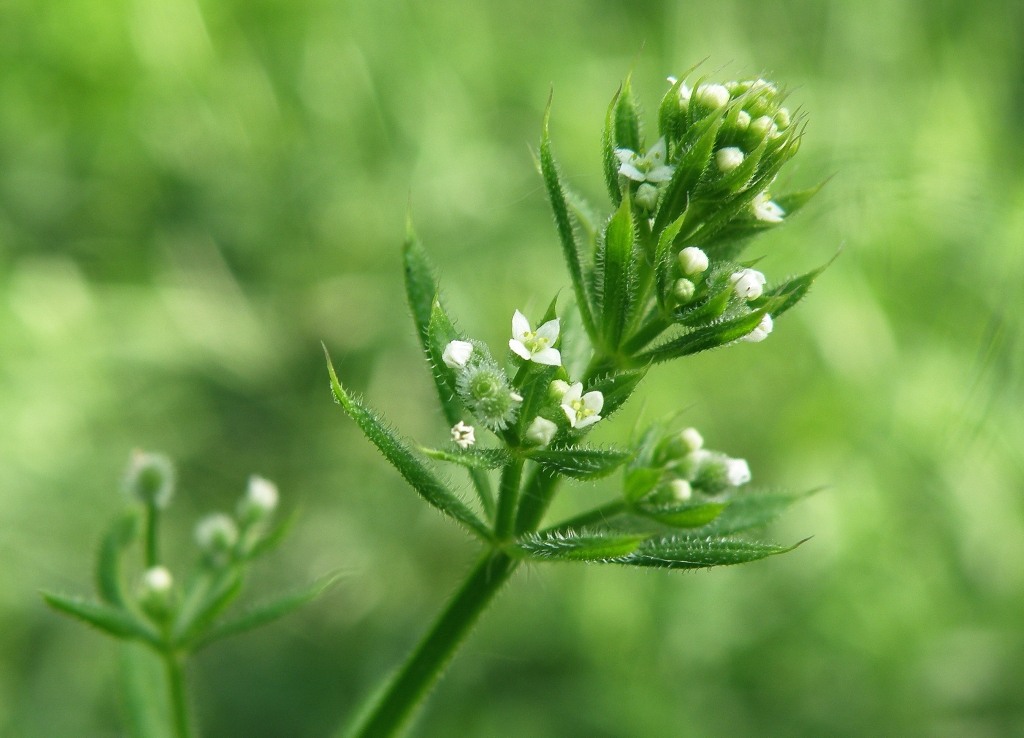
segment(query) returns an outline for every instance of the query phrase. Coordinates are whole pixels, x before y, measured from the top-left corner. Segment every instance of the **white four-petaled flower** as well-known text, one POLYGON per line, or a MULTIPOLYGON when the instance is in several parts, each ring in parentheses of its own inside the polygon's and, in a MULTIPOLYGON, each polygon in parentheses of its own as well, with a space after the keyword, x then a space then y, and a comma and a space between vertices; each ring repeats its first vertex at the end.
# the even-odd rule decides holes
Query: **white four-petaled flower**
POLYGON ((458 340, 453 340, 448 343, 442 353, 442 360, 450 369, 457 369, 465 367, 473 351, 473 346, 470 342, 458 340))
POLYGON ((662 183, 670 181, 674 170, 672 166, 667 165, 667 146, 663 136, 643 155, 628 149, 615 149, 615 155, 621 164, 617 172, 633 181, 642 182, 662 183))
POLYGON ((604 398, 600 391, 582 392, 583 386, 581 382, 575 382, 562 397, 561 407, 569 420, 571 426, 578 429, 586 427, 598 422, 601 418, 600 412, 603 407, 604 398))
POLYGON ((474 427, 466 424, 461 420, 451 428, 452 441, 463 450, 475 444, 475 434, 474 427))
POLYGON ((534 332, 525 316, 517 309, 512 319, 512 329, 513 337, 509 342, 510 349, 516 354, 525 360, 549 366, 561 366, 560 352, 552 346, 559 336, 559 322, 557 318, 544 323, 534 332))

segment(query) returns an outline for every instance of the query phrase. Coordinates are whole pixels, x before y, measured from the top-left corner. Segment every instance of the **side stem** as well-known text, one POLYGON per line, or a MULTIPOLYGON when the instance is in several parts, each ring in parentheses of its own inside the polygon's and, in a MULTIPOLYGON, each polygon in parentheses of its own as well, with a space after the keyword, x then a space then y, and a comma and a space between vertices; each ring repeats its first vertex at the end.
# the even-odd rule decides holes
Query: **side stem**
POLYGON ((383 738, 396 735, 411 716, 429 689, 440 676, 454 652, 482 612, 509 578, 519 562, 500 551, 490 551, 483 557, 435 623, 382 693, 359 719, 355 726, 348 734, 354 738, 383 738))

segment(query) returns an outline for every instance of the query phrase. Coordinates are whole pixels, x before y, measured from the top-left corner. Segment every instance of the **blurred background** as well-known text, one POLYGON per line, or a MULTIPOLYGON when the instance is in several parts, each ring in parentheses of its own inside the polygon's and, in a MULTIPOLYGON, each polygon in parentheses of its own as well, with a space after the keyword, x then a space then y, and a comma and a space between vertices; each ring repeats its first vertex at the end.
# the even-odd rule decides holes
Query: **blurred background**
MULTIPOLYGON (((93 551, 108 522, 125 504, 118 485, 132 447, 165 451, 179 463, 180 488, 169 518, 172 568, 185 569, 196 515, 233 506, 251 472, 277 481, 285 509, 302 508, 296 536, 251 581, 252 597, 341 568, 346 576, 323 600, 278 625, 210 648, 191 670, 198 719, 209 736, 326 736, 416 641, 475 558, 475 544, 417 499, 330 400, 320 341, 327 343, 342 376, 412 439, 434 445, 446 436, 405 308, 399 258, 407 206, 440 271, 449 305, 467 331, 499 348, 514 308, 537 312, 568 282, 532 155, 550 89, 554 148, 569 182, 605 206, 598 144, 606 104, 627 71, 652 120, 670 75, 695 65, 721 80, 766 75, 785 83, 810 120, 802 151, 782 177, 794 189, 835 177, 799 217, 751 246, 770 278, 805 271, 841 254, 806 301, 763 344, 745 344, 658 368, 618 423, 599 430, 604 441, 625 437, 634 419, 678 407, 713 447, 748 459, 760 487, 827 490, 794 509, 770 534, 783 543, 815 536, 795 553, 748 566, 687 574, 559 565, 523 568, 468 641, 418 722, 416 736, 999 736, 1024 733, 1024 248, 1024 6, 1014 0, 943 0, 483 3, 406 0, 62 0, 0 4, 0 724, 0 736, 99 736, 123 734, 116 644, 44 609, 38 590, 91 593, 93 551)), ((555 508, 567 513, 614 495, 616 480, 565 488, 555 508)))

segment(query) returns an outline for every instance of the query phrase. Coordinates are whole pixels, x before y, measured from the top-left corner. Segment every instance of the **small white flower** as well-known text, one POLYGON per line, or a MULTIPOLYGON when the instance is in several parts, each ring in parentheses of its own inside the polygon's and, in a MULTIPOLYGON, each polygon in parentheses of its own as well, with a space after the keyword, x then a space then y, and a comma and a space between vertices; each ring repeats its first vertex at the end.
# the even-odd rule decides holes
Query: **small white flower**
POLYGON ((773 321, 770 315, 766 313, 761 319, 758 325, 749 333, 740 339, 749 342, 760 342, 766 339, 773 329, 773 321))
POLYGON ((465 367, 473 351, 473 346, 470 342, 458 340, 453 340, 447 344, 443 351, 442 358, 443 362, 451 369, 457 369, 465 367))
POLYGON ((689 275, 693 275, 701 273, 707 270, 709 266, 709 260, 705 252, 697 247, 691 246, 683 249, 679 254, 678 259, 680 267, 684 274, 689 275))
POLYGON ((730 99, 730 94, 727 88, 722 85, 716 84, 702 84, 697 87, 695 94, 697 101, 708 108, 715 109, 722 107, 728 103, 730 99))
POLYGON ((547 446, 554 437, 558 429, 557 425, 553 422, 538 415, 531 423, 525 433, 525 439, 541 446, 547 446))
POLYGON ((720 172, 725 173, 731 172, 741 165, 744 159, 744 153, 739 147, 726 147, 716 151, 716 164, 720 172))
POLYGON ((451 428, 451 434, 453 442, 462 449, 464 450, 475 444, 475 432, 473 426, 467 425, 461 420, 451 428))
POLYGON ((696 287, 690 279, 681 278, 674 283, 673 288, 673 296, 680 305, 685 305, 691 301, 696 291, 696 287))
POLYGON ((557 318, 544 323, 534 332, 525 316, 517 309, 512 319, 512 329, 513 337, 509 342, 509 348, 522 359, 545 365, 554 366, 561 366, 561 359, 559 351, 551 347, 558 337, 559 333, 559 322, 557 318))
POLYGON ((751 204, 752 211, 755 218, 761 221, 771 223, 782 223, 785 212, 779 205, 770 199, 770 195, 766 192, 760 192, 754 199, 751 204))
POLYGON ((600 412, 604 401, 603 394, 599 391, 593 391, 583 394, 583 386, 581 382, 576 382, 571 386, 562 398, 561 407, 569 420, 571 426, 576 429, 587 427, 601 420, 600 412))
POLYGON ((680 432, 680 439, 688 451, 692 452, 702 449, 704 444, 704 439, 698 430, 692 427, 688 427, 680 432))
POLYGON ((617 172, 633 181, 642 182, 663 183, 671 180, 674 168, 666 164, 667 156, 667 146, 663 136, 642 156, 630 149, 615 149, 615 155, 621 164, 617 172))
POLYGON ((746 268, 731 274, 730 280, 733 284, 735 293, 741 298, 747 300, 751 300, 756 299, 762 295, 766 279, 762 273, 754 269, 746 268))
POLYGON ((690 482, 684 479, 673 479, 670 483, 670 488, 674 499, 680 502, 687 502, 692 498, 693 492, 690 482))
POLYGON ((726 478, 731 486, 740 486, 750 481, 752 477, 747 461, 743 459, 733 458, 728 458, 725 463, 726 478))
POLYGON ((158 595, 163 595, 169 593, 173 586, 173 578, 170 572, 166 567, 161 566, 157 566, 147 569, 144 573, 142 579, 142 587, 145 592, 158 595))

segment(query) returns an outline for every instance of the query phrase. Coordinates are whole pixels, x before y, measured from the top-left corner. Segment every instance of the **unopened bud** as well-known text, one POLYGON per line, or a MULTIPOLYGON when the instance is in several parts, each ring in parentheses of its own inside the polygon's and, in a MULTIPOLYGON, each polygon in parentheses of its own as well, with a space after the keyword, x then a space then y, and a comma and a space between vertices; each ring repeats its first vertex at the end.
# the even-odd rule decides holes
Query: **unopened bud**
POLYGON ((681 250, 678 257, 679 264, 682 271, 685 275, 693 275, 701 273, 707 270, 709 266, 709 260, 705 252, 698 247, 690 246, 681 250))
POLYGON ((693 492, 691 484, 686 479, 673 479, 670 483, 670 489, 675 500, 681 502, 687 502, 692 498, 693 492))
POLYGON ((673 286, 673 296, 679 305, 684 305, 690 302, 693 298, 696 291, 696 287, 692 281, 685 278, 677 279, 673 286))
POLYGON ((645 182, 638 187, 634 198, 637 204, 645 211, 653 211, 657 204, 659 196, 659 191, 657 187, 649 183, 645 182))
POLYGON ((238 516, 245 524, 261 520, 269 516, 277 508, 279 495, 277 486, 272 482, 254 474, 249 480, 246 492, 238 507, 238 516))
POLYGON ((749 268, 745 268, 731 275, 730 280, 733 284, 736 295, 742 299, 747 300, 751 300, 759 298, 763 293, 763 289, 766 282, 766 278, 761 272, 749 268))
POLYGON ((570 388, 570 384, 563 380, 557 379, 552 381, 549 387, 549 397, 555 401, 561 400, 562 398, 570 388))
POLYGON ((695 99, 702 105, 711 109, 717 109, 727 104, 730 99, 730 93, 723 85, 715 84, 704 84, 699 85, 694 95, 695 99))
POLYGON ((173 578, 169 570, 162 566, 157 566, 148 569, 143 573, 138 591, 138 601, 143 610, 155 619, 164 619, 170 612, 173 601, 173 578))
POLYGON ((239 532, 235 520, 225 513, 215 513, 206 516, 197 523, 194 534, 198 546, 210 559, 219 562, 229 557, 239 540, 239 532))
POLYGON ((471 342, 457 340, 453 340, 448 343, 442 353, 442 360, 450 369, 456 369, 464 367, 468 361, 473 351, 473 346, 471 342))
POLYGON ((524 435, 525 439, 530 442, 542 446, 546 446, 551 442, 558 430, 558 426, 553 422, 545 418, 538 416, 531 423, 524 435))
POLYGON ((720 172, 725 173, 731 172, 741 165, 744 159, 744 153, 739 147, 728 147, 717 150, 716 154, 716 164, 720 172))
POLYGON ((169 459, 162 454, 134 450, 125 476, 124 487, 129 496, 149 506, 160 509, 167 508, 173 495, 174 481, 174 469, 169 459))

